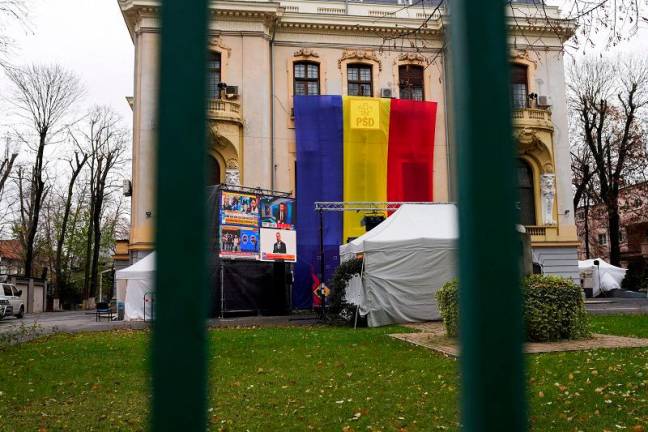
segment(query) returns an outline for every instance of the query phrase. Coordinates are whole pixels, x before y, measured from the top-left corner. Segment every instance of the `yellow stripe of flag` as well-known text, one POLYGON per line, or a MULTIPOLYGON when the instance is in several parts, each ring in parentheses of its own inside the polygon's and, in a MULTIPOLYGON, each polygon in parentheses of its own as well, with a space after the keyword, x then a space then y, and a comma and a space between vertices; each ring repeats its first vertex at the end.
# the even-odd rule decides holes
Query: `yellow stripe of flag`
MULTIPOLYGON (((391 101, 389 99, 362 97, 345 96, 343 100, 344 144, 343 154, 344 190, 343 201, 387 201, 387 158, 391 101)), ((358 237, 366 232, 360 222, 366 213, 344 212, 343 242, 352 237, 358 237)))

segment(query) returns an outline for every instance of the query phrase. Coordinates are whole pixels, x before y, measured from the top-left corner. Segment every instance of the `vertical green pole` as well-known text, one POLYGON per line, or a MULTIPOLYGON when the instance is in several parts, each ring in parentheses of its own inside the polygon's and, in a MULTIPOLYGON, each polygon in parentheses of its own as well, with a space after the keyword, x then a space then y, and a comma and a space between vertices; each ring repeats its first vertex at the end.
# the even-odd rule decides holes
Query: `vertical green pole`
POLYGON ((522 431, 526 429, 526 411, 522 343, 523 329, 518 265, 520 252, 516 230, 517 216, 514 205, 517 191, 514 163, 516 151, 512 137, 509 89, 509 57, 506 34, 505 3, 499 0, 452 0, 450 4, 451 60, 453 93, 452 97, 454 132, 458 154, 460 246, 459 256, 461 365, 462 381, 462 422, 465 431, 522 431))
POLYGON ((207 256, 205 148, 206 132, 206 72, 207 0, 162 0, 161 29, 157 165, 157 179, 156 244, 157 252, 156 275, 156 312, 152 340, 153 405, 152 412, 152 430, 157 431, 206 431, 206 381, 207 256))

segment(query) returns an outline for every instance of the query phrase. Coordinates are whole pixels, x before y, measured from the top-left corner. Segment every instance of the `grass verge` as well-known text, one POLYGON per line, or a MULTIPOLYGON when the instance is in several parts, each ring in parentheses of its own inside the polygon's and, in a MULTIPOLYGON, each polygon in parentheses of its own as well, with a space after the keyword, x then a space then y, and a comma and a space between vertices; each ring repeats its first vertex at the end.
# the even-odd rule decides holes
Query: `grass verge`
MULTIPOLYGON (((246 431, 415 431, 458 430, 458 366, 456 361, 387 337, 403 328, 353 329, 313 327, 307 328, 224 329, 210 331, 210 430, 246 431)), ((149 332, 143 331, 116 331, 112 332, 53 336, 5 349, 0 354, 3 366, 0 370, 0 430, 146 430, 150 383, 147 376, 149 332)), ((648 349, 617 349, 527 356, 531 429, 539 431, 562 431, 645 430, 648 420, 648 349)), ((592 317, 593 331, 642 336, 645 321, 632 317, 592 317)))

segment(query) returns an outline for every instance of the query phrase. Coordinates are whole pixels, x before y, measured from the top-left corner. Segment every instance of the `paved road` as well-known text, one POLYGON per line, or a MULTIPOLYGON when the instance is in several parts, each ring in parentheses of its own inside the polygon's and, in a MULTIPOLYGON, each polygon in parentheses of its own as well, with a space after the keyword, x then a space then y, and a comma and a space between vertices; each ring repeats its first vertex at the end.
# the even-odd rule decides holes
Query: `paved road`
MULTIPOLYGON (((71 333, 89 331, 102 331, 123 328, 139 329, 146 328, 150 323, 134 321, 110 321, 105 318, 97 322, 94 314, 83 311, 67 311, 63 312, 50 312, 38 314, 27 314, 22 320, 13 317, 0 320, 0 334, 34 332, 41 334, 64 332, 71 333)), ((263 317, 259 316, 219 319, 212 319, 207 322, 210 327, 264 326, 290 326, 316 324, 317 320, 314 314, 298 314, 290 316, 263 317)))
POLYGON ((648 298, 598 298, 594 299, 586 299, 586 309, 593 314, 648 314, 648 298))
MULTIPOLYGON (((95 319, 95 315, 84 311, 68 311, 64 312, 51 312, 39 314, 27 314, 23 319, 7 318, 0 320, 0 335, 14 333, 38 333, 35 335, 63 332, 71 333, 89 331, 102 331, 123 328, 141 329, 147 327, 149 323, 140 322, 110 321, 104 319, 98 323, 95 319), (32 330, 36 326, 36 331, 32 330)), ((247 317, 209 320, 207 324, 211 327, 264 326, 293 326, 317 324, 318 320, 311 314, 270 317, 247 317)), ((606 298, 586 299, 586 307, 589 312, 595 314, 648 314, 648 299, 606 298)))
POLYGON ((4 319, 0 321, 0 334, 27 330, 36 326, 40 333, 70 332, 111 330, 117 328, 143 328, 149 324, 141 322, 110 321, 105 318, 97 322, 94 314, 90 314, 85 311, 66 311, 64 312, 52 312, 37 314, 28 314, 22 319, 18 319, 13 317, 4 319))

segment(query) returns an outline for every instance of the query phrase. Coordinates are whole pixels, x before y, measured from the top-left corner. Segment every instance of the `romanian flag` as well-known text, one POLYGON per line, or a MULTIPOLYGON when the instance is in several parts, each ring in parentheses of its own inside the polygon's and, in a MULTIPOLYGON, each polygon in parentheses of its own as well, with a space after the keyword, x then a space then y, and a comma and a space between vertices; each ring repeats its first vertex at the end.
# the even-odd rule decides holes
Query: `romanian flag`
POLYGON ((324 237, 325 278, 327 282, 339 263, 339 245, 366 232, 360 221, 366 214, 353 212, 326 212, 322 214, 324 231, 320 233, 320 216, 314 212, 314 202, 319 201, 363 201, 368 202, 433 201, 434 140, 437 103, 393 99, 343 96, 295 96, 294 103, 297 154, 296 169, 296 183, 298 256, 293 301, 294 307, 311 307, 312 267, 318 274, 320 267, 320 234, 324 237))

